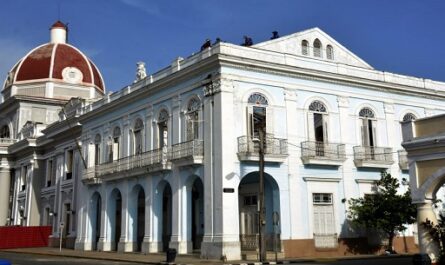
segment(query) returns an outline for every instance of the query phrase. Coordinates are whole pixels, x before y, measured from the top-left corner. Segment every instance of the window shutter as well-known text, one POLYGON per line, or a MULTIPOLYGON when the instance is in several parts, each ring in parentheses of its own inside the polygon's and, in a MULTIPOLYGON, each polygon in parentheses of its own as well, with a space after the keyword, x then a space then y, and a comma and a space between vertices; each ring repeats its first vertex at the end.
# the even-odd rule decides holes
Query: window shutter
POLYGON ((115 143, 116 142, 113 142, 112 151, 113 149, 112 153, 113 157, 112 158, 113 160, 117 160, 119 157, 119 142, 115 143))
POLYGON ((312 112, 308 112, 308 120, 307 124, 308 132, 308 137, 309 141, 315 141, 315 136, 314 119, 314 114, 312 112))
POLYGON ((246 111, 246 123, 247 121, 246 127, 247 131, 246 129, 247 136, 253 138, 253 130, 254 126, 253 115, 253 110, 252 106, 247 106, 246 111))
POLYGON ((362 146, 369 146, 369 131, 367 121, 369 120, 365 119, 363 119, 361 120, 362 124, 361 128, 362 134, 362 146))
POLYGON ((376 127, 377 122, 376 121, 372 121, 372 140, 373 146, 377 146, 377 142, 376 127))
POLYGON ((266 134, 270 135, 271 137, 274 133, 274 129, 273 125, 274 119, 274 112, 272 107, 267 107, 266 109, 265 107, 266 115, 266 134))
POLYGON ((323 135, 324 143, 328 143, 329 142, 328 139, 329 139, 328 136, 328 115, 325 114, 321 117, 323 117, 323 135))

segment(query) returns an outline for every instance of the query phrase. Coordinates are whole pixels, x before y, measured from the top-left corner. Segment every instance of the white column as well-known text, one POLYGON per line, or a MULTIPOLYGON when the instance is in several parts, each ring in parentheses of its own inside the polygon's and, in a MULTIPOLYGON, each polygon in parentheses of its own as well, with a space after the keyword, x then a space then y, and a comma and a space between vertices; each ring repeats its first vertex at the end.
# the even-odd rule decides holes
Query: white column
MULTIPOLYGON (((385 116, 387 139, 388 143, 383 143, 387 146, 392 148, 392 152, 395 152, 392 154, 393 160, 394 161, 398 161, 397 155, 397 151, 400 147, 400 142, 397 141, 397 137, 395 125, 394 120, 395 120, 394 113, 394 105, 390 103, 385 103, 384 108, 385 112, 385 116)), ((388 171, 392 176, 393 177, 399 178, 400 177, 399 172, 399 167, 398 163, 394 162, 391 166, 388 171)))
POLYGON ((175 248, 179 254, 183 254, 188 253, 192 251, 192 246, 188 243, 184 237, 183 224, 185 217, 186 219, 187 208, 184 208, 183 194, 184 190, 183 183, 178 167, 174 167, 172 170, 172 176, 173 176, 171 185, 172 191, 172 231, 171 240, 169 246, 171 248, 175 248))
MULTIPOLYGON (((154 205, 153 200, 153 178, 150 176, 145 179, 146 184, 145 189, 145 220, 144 237, 141 248, 141 253, 149 253, 158 252, 157 248, 158 244, 156 244, 156 248, 154 248, 153 239, 154 239, 153 234, 154 231, 153 226, 153 209, 154 205)), ((148 123, 148 118, 147 121, 148 123)))
POLYGON ((99 241, 98 244, 98 250, 101 251, 109 251, 111 250, 111 246, 110 229, 110 225, 108 220, 109 218, 107 214, 108 207, 110 207, 109 196, 109 194, 107 190, 107 187, 105 187, 103 192, 100 194, 103 195, 101 202, 102 203, 101 208, 101 224, 100 228, 101 228, 99 241))
POLYGON ((129 184, 127 180, 124 186, 123 184, 121 190, 120 188, 121 196, 121 233, 120 238, 118 244, 118 252, 133 252, 136 247, 136 242, 133 242, 132 231, 133 227, 130 227, 129 220, 130 222, 129 208, 135 206, 132 204, 137 204, 137 200, 135 201, 130 201, 129 195, 129 184))
POLYGON ((11 177, 9 168, 0 168, 0 226, 2 226, 6 225, 8 216, 9 203, 10 187, 10 177, 11 177))
POLYGON ((422 204, 417 204, 417 215, 418 233, 419 245, 420 253, 427 253, 431 259, 432 263, 436 263, 438 260, 440 251, 438 246, 436 242, 432 240, 428 230, 426 230, 422 223, 426 221, 427 219, 431 221, 435 224, 439 223, 438 222, 431 203, 427 202, 422 204))

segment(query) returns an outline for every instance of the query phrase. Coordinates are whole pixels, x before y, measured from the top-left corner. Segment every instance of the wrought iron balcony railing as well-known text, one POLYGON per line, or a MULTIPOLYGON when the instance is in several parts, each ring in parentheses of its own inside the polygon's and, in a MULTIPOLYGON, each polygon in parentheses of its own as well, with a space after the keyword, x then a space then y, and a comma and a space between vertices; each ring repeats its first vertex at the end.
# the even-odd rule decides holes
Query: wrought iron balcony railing
POLYGON ((122 158, 111 162, 98 165, 88 168, 84 173, 83 179, 100 178, 104 178, 113 174, 126 172, 128 173, 122 176, 130 176, 139 172, 138 169, 143 169, 146 171, 169 170, 169 167, 167 159, 168 155, 168 150, 166 147, 161 149, 157 149, 142 153, 122 158))
POLYGON ((302 153, 302 159, 304 164, 331 164, 340 165, 346 159, 345 150, 345 145, 337 143, 328 143, 313 141, 306 141, 301 143, 302 153))
POLYGON ((385 168, 394 163, 393 159, 392 148, 386 147, 361 146, 360 146, 354 146, 354 161, 357 167, 376 167, 378 168, 383 167, 385 168))
POLYGON ((398 157, 400 169, 404 170, 408 170, 409 168, 408 160, 407 156, 407 152, 404 150, 399 150, 398 153, 398 157))
MULTIPOLYGON (((270 135, 266 135, 264 142, 264 151, 265 161, 274 162, 283 162, 288 155, 288 146, 287 139, 274 138, 274 137, 270 135)), ((249 136, 242 136, 238 138, 238 155, 240 160, 245 161, 258 161, 259 157, 259 151, 260 143, 258 138, 253 138, 249 136)))
POLYGON ((194 160, 189 163, 197 164, 201 164, 202 162, 203 157, 204 153, 204 144, 203 140, 198 139, 194 139, 189 141, 176 144, 171 146, 170 154, 169 155, 169 159, 173 161, 178 160, 185 160, 189 159, 194 160))

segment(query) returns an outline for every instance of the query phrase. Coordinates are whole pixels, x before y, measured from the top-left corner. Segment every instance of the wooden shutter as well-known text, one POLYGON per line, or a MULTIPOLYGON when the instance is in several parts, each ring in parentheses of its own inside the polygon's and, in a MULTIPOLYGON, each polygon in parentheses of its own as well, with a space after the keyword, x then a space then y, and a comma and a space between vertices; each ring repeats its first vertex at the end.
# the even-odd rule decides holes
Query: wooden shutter
POLYGON ((324 114, 323 115, 323 137, 324 143, 328 143, 328 115, 324 114))
POLYGON ((308 137, 309 141, 315 141, 315 132, 314 121, 314 113, 310 112, 309 111, 307 116, 308 118, 307 125, 308 133, 308 137))
POLYGON ((274 133, 274 125, 273 127, 274 121, 274 112, 272 107, 267 107, 266 109, 265 107, 266 115, 266 122, 265 120, 266 128, 266 134, 270 135, 271 137, 274 133))
POLYGON ((114 142, 113 140, 112 153, 113 157, 112 158, 113 160, 117 160, 119 157, 119 140, 118 142, 114 142))
POLYGON ((362 146, 369 146, 369 135, 368 120, 366 119, 361 119, 362 124, 361 128, 362 134, 362 146))
POLYGON ((253 138, 254 121, 253 120, 253 110, 252 106, 247 106, 246 111, 246 133, 248 137, 253 138))
POLYGON ((377 138, 376 129, 377 121, 371 121, 372 129, 372 138, 373 146, 377 146, 377 140, 376 142, 377 138))

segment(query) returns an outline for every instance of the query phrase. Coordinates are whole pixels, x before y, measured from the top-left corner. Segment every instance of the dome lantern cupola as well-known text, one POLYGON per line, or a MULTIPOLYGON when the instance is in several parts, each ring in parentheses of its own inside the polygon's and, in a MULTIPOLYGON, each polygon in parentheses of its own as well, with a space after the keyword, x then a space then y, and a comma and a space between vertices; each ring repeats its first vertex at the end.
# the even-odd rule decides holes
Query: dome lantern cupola
POLYGON ((52 44, 59 43, 66 43, 67 31, 67 27, 65 24, 58 20, 58 21, 54 23, 50 29, 51 34, 50 43, 54 43, 52 44))

